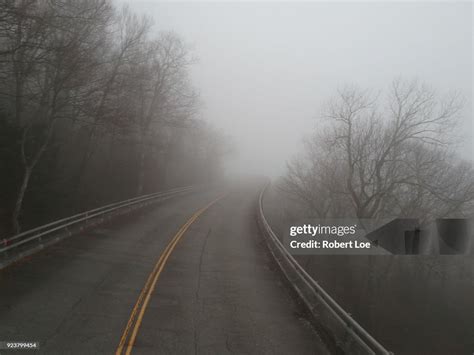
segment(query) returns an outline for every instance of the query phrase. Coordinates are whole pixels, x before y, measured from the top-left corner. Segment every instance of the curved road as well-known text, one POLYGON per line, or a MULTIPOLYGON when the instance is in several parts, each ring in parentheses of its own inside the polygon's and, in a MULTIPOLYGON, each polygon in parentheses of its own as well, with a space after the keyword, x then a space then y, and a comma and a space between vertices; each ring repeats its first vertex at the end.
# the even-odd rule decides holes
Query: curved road
MULTIPOLYGON (((40 341, 40 353, 49 354, 318 354, 329 354, 318 335, 304 319, 266 252, 263 239, 259 236, 255 216, 255 202, 261 183, 250 182, 180 196, 164 201, 141 213, 65 240, 23 261, 0 272, 0 341, 40 341)), ((30 353, 25 350, 14 353, 30 353)))

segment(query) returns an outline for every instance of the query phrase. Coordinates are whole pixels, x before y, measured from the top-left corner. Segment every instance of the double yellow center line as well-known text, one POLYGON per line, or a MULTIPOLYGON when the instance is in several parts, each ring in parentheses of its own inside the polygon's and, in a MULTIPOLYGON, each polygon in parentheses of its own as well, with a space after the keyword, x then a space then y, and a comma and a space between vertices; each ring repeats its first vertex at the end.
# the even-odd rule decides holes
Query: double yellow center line
POLYGON ((116 351, 116 355, 122 355, 124 350, 126 355, 130 355, 145 312, 158 279, 169 257, 181 238, 193 222, 203 213, 215 203, 224 197, 224 194, 193 214, 189 219, 179 230, 169 243, 155 265, 146 282, 133 309, 122 336, 118 347, 116 351), (131 329, 132 331, 130 337, 129 336, 131 329), (127 338, 129 339, 127 344, 127 338))

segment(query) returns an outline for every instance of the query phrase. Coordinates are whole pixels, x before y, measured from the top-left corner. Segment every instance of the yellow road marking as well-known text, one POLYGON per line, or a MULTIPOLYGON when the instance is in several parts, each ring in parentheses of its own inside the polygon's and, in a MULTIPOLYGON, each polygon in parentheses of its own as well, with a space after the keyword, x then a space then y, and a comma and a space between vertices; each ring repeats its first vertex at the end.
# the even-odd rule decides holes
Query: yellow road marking
POLYGON ((224 197, 225 196, 221 196, 193 214, 190 218, 178 231, 169 243, 155 265, 146 282, 133 309, 122 336, 118 347, 116 351, 116 355, 121 355, 124 348, 126 349, 125 354, 130 355, 132 349, 145 312, 153 291, 154 290, 159 277, 168 259, 178 242, 193 222, 211 206, 224 197), (126 348, 125 345, 128 335, 134 323, 134 327, 126 348), (138 317, 135 322, 135 320, 139 308, 140 310, 138 317))
POLYGON ((135 319, 139 307, 142 303, 142 301, 151 285, 154 276, 158 268, 161 264, 164 256, 175 240, 181 233, 183 229, 189 225, 189 219, 186 224, 182 226, 178 232, 167 246, 158 261, 155 265, 146 282, 133 309, 130 317, 128 321, 125 329, 120 341, 116 354, 119 355, 121 351, 125 344, 126 339, 135 319))

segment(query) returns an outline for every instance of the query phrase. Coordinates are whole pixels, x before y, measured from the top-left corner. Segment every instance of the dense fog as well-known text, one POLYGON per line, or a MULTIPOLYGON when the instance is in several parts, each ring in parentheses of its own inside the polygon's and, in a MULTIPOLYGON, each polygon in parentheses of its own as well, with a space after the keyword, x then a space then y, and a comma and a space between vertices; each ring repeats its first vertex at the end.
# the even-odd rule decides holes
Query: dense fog
POLYGON ((297 277, 286 276, 291 285, 299 280, 326 309, 330 297, 314 287, 316 281, 351 315, 341 319, 339 305, 328 313, 348 331, 333 344, 350 343, 355 327, 345 320, 355 320, 396 354, 452 354, 473 352, 474 276, 474 121, 472 113, 472 3, 452 1, 292 2, 251 1, 231 2, 112 0, 1 0, 0 5, 0 230, 6 295, 0 303, 5 334, 24 334, 17 329, 31 329, 41 342, 64 353, 73 337, 82 346, 102 346, 125 326, 117 354, 126 348, 129 355, 153 289, 172 252, 183 238, 164 276, 153 308, 153 335, 136 343, 146 351, 161 342, 173 349, 187 345, 195 353, 249 353, 251 345, 261 353, 286 352, 279 344, 299 349, 300 328, 313 344, 317 337, 305 319, 322 309, 307 303, 309 314, 297 312, 275 270, 286 262, 297 277), (301 221, 340 221, 345 218, 373 223, 378 229, 365 236, 367 248, 383 249, 381 255, 343 256, 292 253, 283 243, 290 227, 301 228, 301 221), (73 234, 78 236, 48 249, 44 247, 73 234), (277 247, 281 256, 278 265, 271 260, 277 247), (398 220, 411 222, 407 229, 398 220))
POLYGON ((473 137, 474 127, 471 113, 472 97, 471 87, 472 73, 472 5, 468 2, 262 2, 166 2, 133 0, 129 2, 131 7, 153 17, 158 28, 171 29, 182 35, 199 61, 192 67, 192 76, 200 92, 204 107, 201 114, 232 137, 238 152, 229 164, 232 172, 246 171, 276 175, 284 174, 286 161, 302 150, 301 139, 319 129, 322 106, 342 87, 353 84, 374 91, 387 90, 393 80, 400 77, 409 81, 416 78, 441 94, 460 90, 466 101, 459 118, 465 141, 455 148, 465 158, 472 160, 474 149, 473 137))
MULTIPOLYGON (((3 1, 0 20, 0 76, 1 153, 3 177, 0 212, 1 230, 7 233, 105 203, 173 187, 250 174, 285 177, 288 191, 301 195, 331 191, 326 182, 339 183, 358 166, 359 172, 345 193, 350 195, 358 217, 389 210, 397 216, 419 200, 406 200, 416 187, 422 188, 427 209, 443 200, 442 212, 435 215, 464 212, 473 199, 472 166, 474 142, 472 111, 472 4, 465 2, 334 3, 324 2, 169 2, 89 0, 75 1, 22 1, 3 1), (339 125, 337 110, 350 109, 352 104, 359 105, 353 132, 339 125), (367 142, 358 146, 359 160, 353 160, 351 149, 357 145, 341 143, 339 132, 367 142), (388 157, 409 162, 403 165, 387 164, 388 157), (381 189, 381 180, 398 186, 381 189), (404 199, 406 207, 392 205, 399 198, 404 199), (379 161, 375 170, 363 162, 379 161), (395 180, 393 170, 404 172, 395 180), (381 201, 382 194, 392 200, 381 201)), ((344 117, 346 128, 352 125, 350 115, 344 117)), ((344 198, 337 203, 348 205, 344 198)))

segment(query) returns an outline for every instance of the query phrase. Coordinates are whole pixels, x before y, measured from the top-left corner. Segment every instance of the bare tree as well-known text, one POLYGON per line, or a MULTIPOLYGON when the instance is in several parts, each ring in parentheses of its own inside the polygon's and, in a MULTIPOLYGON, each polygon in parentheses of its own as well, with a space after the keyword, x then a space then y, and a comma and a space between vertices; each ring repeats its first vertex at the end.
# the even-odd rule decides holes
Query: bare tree
POLYGON ((127 91, 130 80, 127 76, 131 67, 142 64, 141 48, 146 45, 152 24, 150 19, 146 17, 140 17, 130 11, 126 5, 119 11, 114 14, 110 28, 110 39, 107 47, 103 49, 102 60, 95 73, 90 73, 95 79, 91 86, 87 101, 79 103, 82 116, 79 126, 87 131, 81 160, 77 170, 75 187, 78 188, 87 169, 87 164, 90 160, 94 152, 94 141, 97 137, 99 142, 103 136, 116 126, 123 126, 130 118, 123 106, 123 96, 127 91))
MULTIPOLYGON (((105 25, 104 20, 111 8, 107 1, 83 1, 43 2, 18 1, 13 9, 16 17, 16 26, 11 29, 10 43, 6 48, 10 48, 11 62, 9 79, 13 86, 16 122, 22 128, 21 149, 21 160, 24 171, 12 215, 13 232, 19 232, 19 218, 25 194, 33 171, 42 157, 53 135, 56 122, 67 115, 76 96, 84 94, 83 88, 87 86, 88 74, 95 63, 95 52, 103 42, 101 34, 105 25)), ((8 91, 3 93, 8 95, 8 91)))
POLYGON ((138 144, 140 148, 140 152, 138 169, 137 194, 141 194, 144 190, 145 172, 145 165, 148 146, 160 143, 160 132, 168 125, 181 124, 192 115, 196 106, 196 96, 189 84, 187 73, 187 66, 193 62, 186 48, 180 38, 171 33, 163 33, 143 49, 143 63, 132 70, 136 79, 136 86, 134 91, 136 111, 133 121, 137 130, 138 144))
POLYGON ((138 16, 125 7, 116 9, 110 0, 5 0, 0 3, 0 158, 0 169, 10 172, 0 177, 0 231, 17 233, 22 225, 30 226, 106 202, 175 184, 188 184, 217 175, 225 145, 220 143, 221 137, 212 128, 196 118, 199 107, 199 100, 188 75, 189 67, 194 61, 182 39, 171 32, 160 32, 153 37, 151 20, 138 16))
POLYGON ((329 102, 324 114, 329 126, 313 137, 306 151, 308 156, 302 161, 290 163, 284 187, 304 200, 321 216, 353 215, 359 218, 370 218, 394 216, 404 216, 424 218, 461 214, 474 199, 474 181, 471 166, 458 161, 449 148, 454 142, 452 132, 463 101, 455 94, 439 99, 433 90, 417 81, 407 82, 395 80, 386 96, 372 95, 368 92, 354 87, 348 87, 339 91, 337 96, 329 102))

